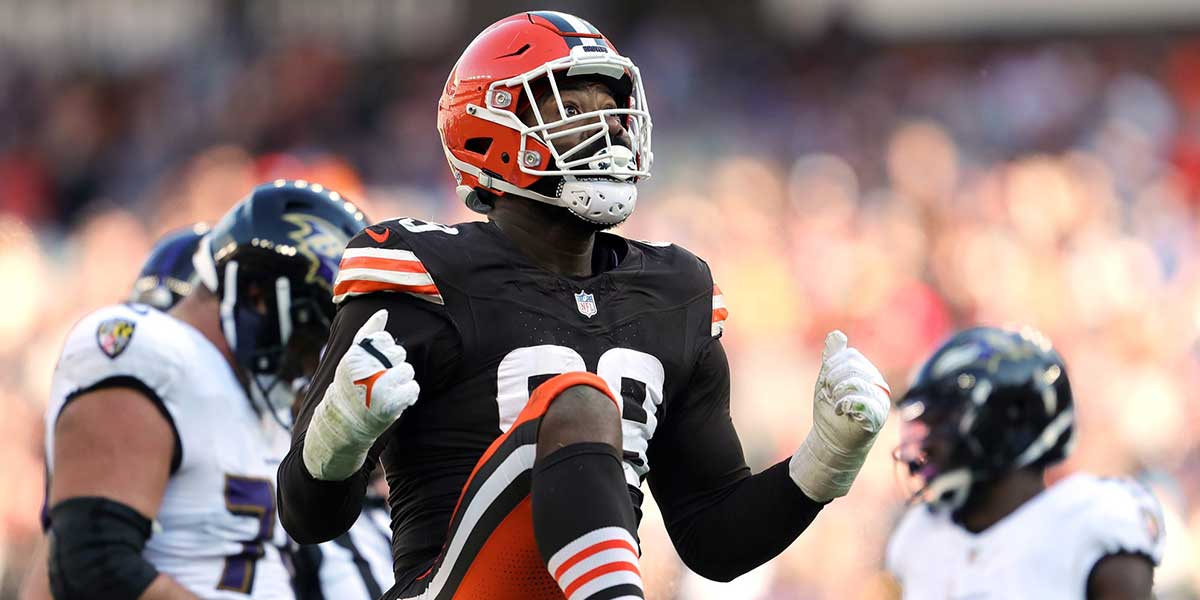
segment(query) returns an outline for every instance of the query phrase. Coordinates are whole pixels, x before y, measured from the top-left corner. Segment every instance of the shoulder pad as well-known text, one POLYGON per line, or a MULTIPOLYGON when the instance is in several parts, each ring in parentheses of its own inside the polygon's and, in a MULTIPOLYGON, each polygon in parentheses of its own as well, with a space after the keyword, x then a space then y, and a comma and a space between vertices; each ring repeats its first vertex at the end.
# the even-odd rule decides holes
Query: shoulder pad
POLYGON ((632 240, 627 240, 630 245, 637 248, 643 256, 646 271, 656 277, 668 278, 674 288, 693 296, 704 294, 713 288, 713 278, 707 263, 686 249, 676 244, 650 243, 632 240))
POLYGON ((633 242, 651 247, 666 248, 670 247, 674 245, 672 242, 665 241, 643 240, 629 240, 633 242))
POLYGON ((663 268, 679 279, 679 284, 685 289, 691 290, 692 294, 700 295, 707 292, 711 294, 711 316, 710 335, 715 338, 721 337, 729 312, 720 288, 715 284, 709 265, 697 256, 681 246, 664 242, 650 242, 629 240, 631 244, 637 245, 647 258, 653 267, 663 268))
POLYGON ((1103 478, 1080 474, 1079 494, 1086 497, 1077 499, 1085 507, 1080 512, 1080 538, 1087 546, 1084 551, 1093 558, 1093 563, 1106 555, 1119 553, 1145 554, 1156 566, 1161 561, 1164 541, 1164 518, 1161 506, 1150 490, 1135 480, 1128 478, 1103 478))
POLYGON ((437 223, 421 221, 410 218, 397 218, 379 222, 374 225, 364 228, 348 242, 347 249, 372 248, 405 249, 411 250, 418 243, 414 236, 424 234, 432 234, 436 237, 458 236, 460 232, 460 226, 450 226, 437 223))
POLYGON ((729 312, 722 292, 715 282, 709 266, 705 261, 681 246, 675 244, 638 242, 649 255, 659 255, 669 262, 684 278, 684 284, 695 289, 695 294, 711 293, 711 318, 710 335, 715 338, 721 337, 729 312))
POLYGON ((335 284, 333 301, 339 304, 352 297, 383 292, 404 293, 435 304, 444 304, 443 298, 432 276, 414 250, 416 246, 409 237, 420 234, 454 236, 459 234, 459 228, 405 218, 401 218, 383 222, 363 229, 348 244, 343 254, 335 284))
POLYGON ((114 377, 133 377, 162 397, 166 397, 170 386, 184 370, 185 352, 182 347, 192 339, 184 325, 170 316, 144 305, 128 304, 102 308, 81 319, 68 334, 63 351, 54 371, 54 382, 60 393, 56 394, 55 401, 63 401, 72 394, 114 377))

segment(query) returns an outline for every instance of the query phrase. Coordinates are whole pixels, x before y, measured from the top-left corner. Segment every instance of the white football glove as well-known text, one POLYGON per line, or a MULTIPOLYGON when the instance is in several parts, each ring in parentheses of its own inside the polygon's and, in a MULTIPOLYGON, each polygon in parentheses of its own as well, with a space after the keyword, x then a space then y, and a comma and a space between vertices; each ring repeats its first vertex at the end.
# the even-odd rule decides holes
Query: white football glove
POLYGON ((305 466, 315 479, 330 481, 344 480, 360 469, 371 446, 404 411, 416 401, 419 391, 412 366, 406 362, 406 351, 384 330, 389 315, 385 308, 370 316, 355 335, 353 343, 338 363, 333 380, 326 389, 322 400, 315 410, 307 431, 302 454, 305 466))
POLYGON ((847 346, 848 340, 844 333, 835 329, 827 335, 814 396, 813 426, 804 442, 789 461, 789 472, 793 480, 809 498, 819 502, 825 502, 846 494, 864 462, 877 434, 882 428, 890 411, 890 388, 876 367, 858 350, 847 346))

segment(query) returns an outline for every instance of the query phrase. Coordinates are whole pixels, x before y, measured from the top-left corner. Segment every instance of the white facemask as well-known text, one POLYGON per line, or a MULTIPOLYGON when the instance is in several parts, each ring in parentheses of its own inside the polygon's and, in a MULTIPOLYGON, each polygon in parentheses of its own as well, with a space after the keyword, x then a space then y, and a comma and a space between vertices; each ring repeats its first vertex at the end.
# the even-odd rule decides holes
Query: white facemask
POLYGON ((270 412, 278 423, 285 428, 290 428, 292 421, 292 407, 297 398, 297 393, 293 390, 293 386, 280 380, 275 375, 255 375, 249 387, 252 401, 258 406, 270 412))
MULTIPOLYGON (((447 158, 454 170, 474 175, 483 187, 567 208, 584 220, 603 225, 615 225, 627 219, 636 206, 636 181, 649 176, 653 155, 651 148, 651 121, 639 71, 631 61, 604 44, 574 47, 569 55, 518 76, 491 84, 484 106, 470 105, 467 110, 469 115, 511 128, 520 134, 521 145, 516 160, 522 173, 543 177, 561 177, 563 181, 556 196, 547 195, 507 182, 457 158, 447 149, 447 158), (568 116, 558 87, 561 77, 600 76, 619 80, 628 77, 631 90, 631 106, 591 111, 568 116), (539 111, 533 111, 537 123, 526 125, 514 111, 512 88, 519 88, 526 98, 535 97, 533 82, 547 81, 560 118, 547 120, 539 111), (617 117, 624 122, 630 149, 610 135, 608 121, 617 117), (579 141, 569 148, 559 149, 554 142, 568 136, 579 136, 579 141), (533 148, 548 149, 550 155, 545 157, 533 148)), ((460 185, 456 192, 466 201, 474 190, 460 185)))

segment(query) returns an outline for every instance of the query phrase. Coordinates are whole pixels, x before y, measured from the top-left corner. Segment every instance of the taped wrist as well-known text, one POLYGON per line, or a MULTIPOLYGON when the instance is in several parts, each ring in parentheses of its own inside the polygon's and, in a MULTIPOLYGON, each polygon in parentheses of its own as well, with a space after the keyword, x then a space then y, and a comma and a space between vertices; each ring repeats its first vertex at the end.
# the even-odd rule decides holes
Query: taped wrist
POLYGON ((141 556, 152 530, 151 521, 127 505, 101 497, 78 497, 64 500, 50 509, 48 569, 52 593, 56 600, 80 600, 94 598, 117 600, 136 600, 158 575, 158 570, 141 556))
POLYGON ((305 467, 315 479, 327 481, 342 481, 360 469, 365 461, 368 451, 382 431, 376 432, 370 424, 364 423, 344 407, 345 402, 357 402, 356 395, 347 397, 347 392, 354 393, 335 383, 327 388, 325 396, 315 410, 313 417, 306 432, 302 455, 305 467))
POLYGON ((867 444, 853 452, 843 452, 823 436, 819 427, 814 426, 801 446, 789 461, 789 474, 791 478, 810 499, 819 502, 826 502, 846 494, 862 466, 873 442, 867 444))

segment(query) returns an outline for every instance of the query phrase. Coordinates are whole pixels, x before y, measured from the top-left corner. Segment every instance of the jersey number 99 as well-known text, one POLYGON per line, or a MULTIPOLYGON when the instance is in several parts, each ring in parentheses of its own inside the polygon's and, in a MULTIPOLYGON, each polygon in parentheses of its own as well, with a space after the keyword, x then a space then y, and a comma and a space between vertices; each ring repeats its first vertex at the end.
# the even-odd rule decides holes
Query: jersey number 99
MULTIPOLYGON (((636 488, 649 470, 646 457, 649 442, 657 426, 657 412, 663 400, 665 372, 661 361, 647 353, 625 348, 612 348, 600 356, 595 371, 621 399, 624 468, 627 483, 636 488)), ((531 391, 544 380, 562 373, 588 370, 583 358, 573 349, 555 345, 541 345, 514 349, 502 359, 497 372, 497 398, 500 428, 503 433, 511 427, 529 400, 531 391)))

